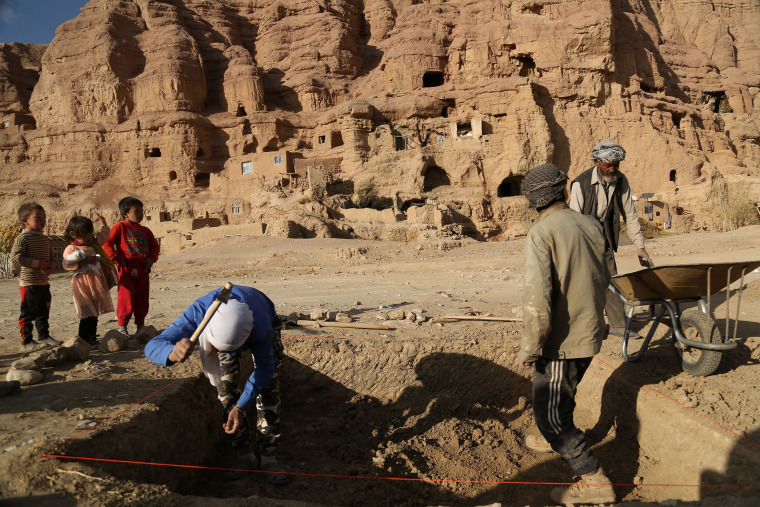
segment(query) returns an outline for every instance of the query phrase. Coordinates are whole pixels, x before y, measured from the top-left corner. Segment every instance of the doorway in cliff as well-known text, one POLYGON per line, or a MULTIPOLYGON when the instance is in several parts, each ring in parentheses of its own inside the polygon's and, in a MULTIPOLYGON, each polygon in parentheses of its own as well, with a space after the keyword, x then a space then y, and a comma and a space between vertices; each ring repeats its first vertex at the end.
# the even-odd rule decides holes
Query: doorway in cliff
POLYGON ((497 192, 497 197, 506 197, 517 196, 521 195, 521 184, 524 176, 511 176, 504 179, 498 187, 497 192))
POLYGON ((449 176, 444 169, 435 165, 431 165, 424 170, 424 174, 423 191, 430 191, 438 187, 452 185, 449 176))

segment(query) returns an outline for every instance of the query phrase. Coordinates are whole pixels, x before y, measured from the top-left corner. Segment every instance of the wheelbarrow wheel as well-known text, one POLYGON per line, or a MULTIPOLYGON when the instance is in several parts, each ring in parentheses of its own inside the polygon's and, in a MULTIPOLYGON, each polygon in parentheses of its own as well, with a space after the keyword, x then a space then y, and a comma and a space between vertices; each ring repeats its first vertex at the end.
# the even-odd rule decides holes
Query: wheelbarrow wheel
MULTIPOLYGON (((711 318, 696 307, 682 312, 680 319, 681 329, 686 339, 708 343, 722 343, 722 338, 719 330, 711 318)), ((698 349, 676 342, 676 354, 681 361, 683 370, 688 373, 695 376, 707 376, 711 374, 718 368, 721 358, 721 352, 698 349)))

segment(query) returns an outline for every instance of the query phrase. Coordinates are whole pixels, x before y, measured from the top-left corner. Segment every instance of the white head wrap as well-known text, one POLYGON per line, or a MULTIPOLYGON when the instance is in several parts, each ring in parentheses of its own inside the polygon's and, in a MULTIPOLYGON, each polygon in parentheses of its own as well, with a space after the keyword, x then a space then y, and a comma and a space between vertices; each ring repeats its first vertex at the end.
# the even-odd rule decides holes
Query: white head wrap
POLYGON ((616 143, 609 141, 602 141, 596 145, 592 151, 592 160, 600 162, 619 162, 625 159, 626 153, 622 146, 616 143))
POLYGON ((247 304, 230 298, 227 303, 220 305, 199 338, 201 360, 204 372, 214 387, 221 385, 221 369, 217 351, 226 352, 231 352, 240 348, 251 334, 253 327, 253 314, 247 304))

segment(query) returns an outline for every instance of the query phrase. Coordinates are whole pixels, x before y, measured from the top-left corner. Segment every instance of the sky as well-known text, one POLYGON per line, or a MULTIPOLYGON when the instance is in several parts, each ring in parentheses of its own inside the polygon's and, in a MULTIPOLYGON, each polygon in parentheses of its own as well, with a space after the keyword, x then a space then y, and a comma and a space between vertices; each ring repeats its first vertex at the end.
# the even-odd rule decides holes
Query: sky
POLYGON ((46 44, 51 42, 55 35, 56 28, 66 21, 75 18, 88 0, 0 0, 0 43, 21 42, 25 43, 46 44))

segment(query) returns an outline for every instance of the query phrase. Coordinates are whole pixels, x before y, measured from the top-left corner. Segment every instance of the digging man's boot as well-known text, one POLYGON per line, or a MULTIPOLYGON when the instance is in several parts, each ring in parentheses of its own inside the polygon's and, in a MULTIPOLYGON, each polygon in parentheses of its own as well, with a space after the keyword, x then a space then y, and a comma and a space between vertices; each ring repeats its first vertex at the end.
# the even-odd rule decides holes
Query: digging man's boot
POLYGON ((615 494, 609 479, 604 474, 600 466, 595 472, 581 475, 578 482, 566 488, 556 488, 551 491, 550 497, 553 501, 563 505, 594 504, 606 504, 615 502, 615 494))

